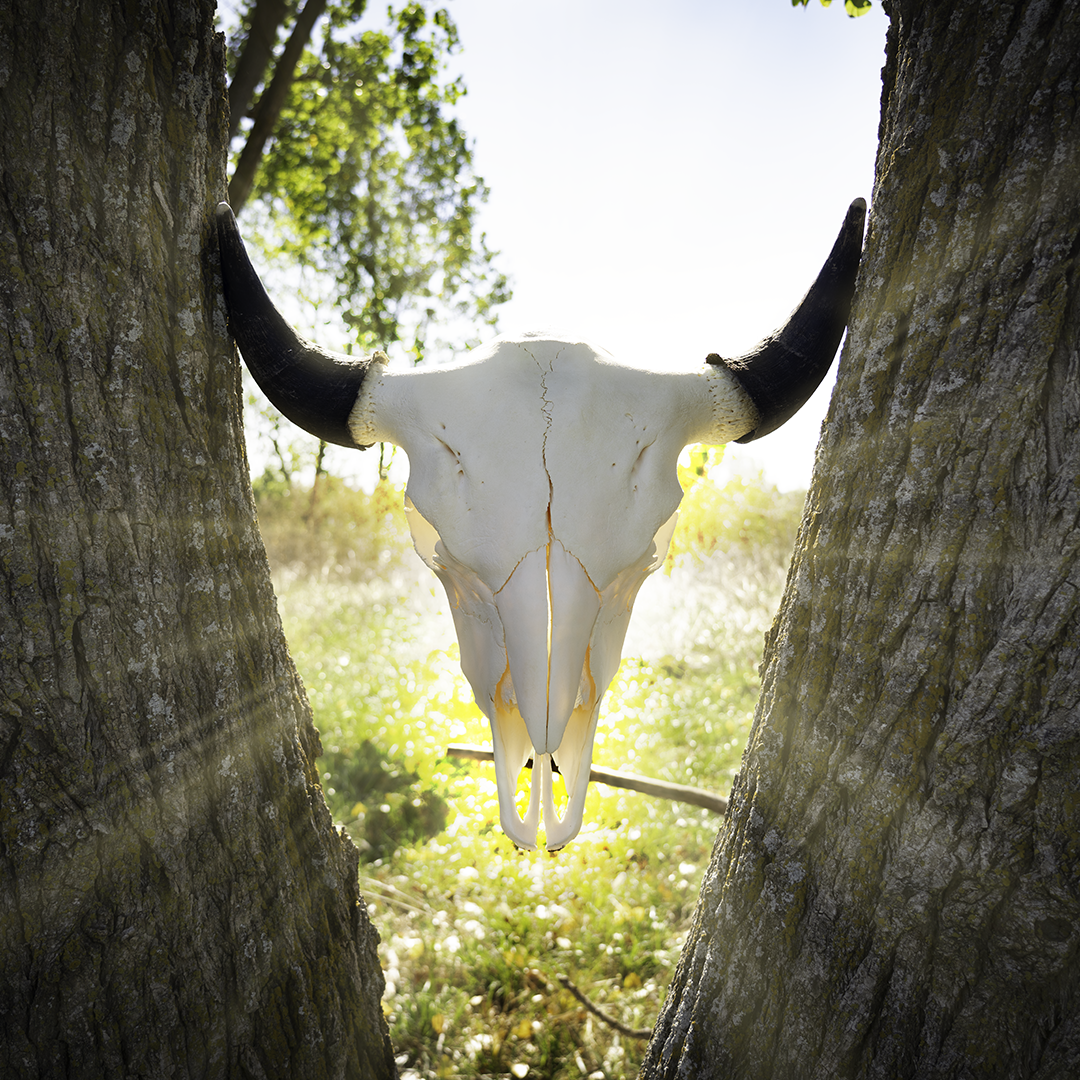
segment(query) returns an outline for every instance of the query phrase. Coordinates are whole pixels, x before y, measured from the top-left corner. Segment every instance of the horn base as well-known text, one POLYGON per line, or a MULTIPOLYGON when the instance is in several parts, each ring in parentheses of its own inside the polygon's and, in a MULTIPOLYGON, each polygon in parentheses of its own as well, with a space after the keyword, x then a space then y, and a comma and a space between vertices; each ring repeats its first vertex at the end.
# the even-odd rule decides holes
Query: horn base
POLYGON ((865 200, 858 198, 852 202, 830 254, 809 291, 783 327, 765 339, 750 352, 736 359, 725 359, 712 352, 706 359, 707 364, 721 365, 733 375, 747 392, 760 414, 758 426, 735 440, 740 443, 750 442, 770 433, 790 419, 815 391, 829 369, 847 325, 860 261, 866 210, 865 200))
POLYGON ((266 293, 248 257, 231 207, 223 201, 216 210, 222 276, 229 328, 253 377, 270 402, 290 421, 324 441, 352 448, 367 449, 355 441, 348 424, 372 358, 356 359, 325 351, 300 337, 282 317, 266 293))

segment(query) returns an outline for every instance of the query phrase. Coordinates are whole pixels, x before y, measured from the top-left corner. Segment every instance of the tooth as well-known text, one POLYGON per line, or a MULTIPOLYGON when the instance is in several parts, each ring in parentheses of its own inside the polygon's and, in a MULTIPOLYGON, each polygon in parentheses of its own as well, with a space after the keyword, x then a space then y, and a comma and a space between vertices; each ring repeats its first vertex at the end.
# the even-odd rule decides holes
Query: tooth
MULTIPOLYGON (((657 562, 655 550, 649 550, 635 563, 623 570, 604 590, 601 597, 601 610, 595 624, 590 644, 589 665, 597 699, 601 699, 618 670, 625 636, 638 590, 657 562)), ((658 534, 658 538, 674 524, 672 518, 658 534)))
POLYGON ((461 670, 469 682, 478 704, 490 719, 497 683, 505 668, 504 643, 497 611, 490 592, 474 574, 471 578, 459 570, 453 573, 443 566, 435 571, 446 591, 459 644, 461 670))

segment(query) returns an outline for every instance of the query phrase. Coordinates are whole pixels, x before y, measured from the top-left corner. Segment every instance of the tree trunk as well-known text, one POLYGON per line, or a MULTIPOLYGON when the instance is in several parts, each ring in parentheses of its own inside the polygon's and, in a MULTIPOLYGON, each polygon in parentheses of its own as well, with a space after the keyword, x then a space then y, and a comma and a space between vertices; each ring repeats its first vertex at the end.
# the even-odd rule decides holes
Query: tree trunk
POLYGON ((642 1077, 1060 1077, 1080 1076, 1080 426, 1080 9, 1076 2, 895 1, 891 13, 873 216, 851 324, 781 611, 767 640, 761 700, 727 821, 718 838, 690 935, 648 1052, 642 1077))
POLYGON ((213 0, 131 5, 18 0, 0 8, 0 571, 0 1077, 387 1077, 396 1072, 379 1003, 383 984, 365 904, 357 893, 357 852, 335 830, 318 786, 318 735, 283 638, 254 514, 242 441, 238 362, 225 330, 211 210, 225 188, 225 108, 222 41, 212 34, 213 0))

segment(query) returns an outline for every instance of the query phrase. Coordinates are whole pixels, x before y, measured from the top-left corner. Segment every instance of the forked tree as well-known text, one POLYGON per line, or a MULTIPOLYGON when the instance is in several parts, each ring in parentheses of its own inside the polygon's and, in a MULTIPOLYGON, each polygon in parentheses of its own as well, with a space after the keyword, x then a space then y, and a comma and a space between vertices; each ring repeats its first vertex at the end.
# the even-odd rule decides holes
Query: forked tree
MULTIPOLYGON (((1077 993, 1080 928, 1080 670, 1076 569, 1080 516, 1080 299, 1076 274, 1080 231, 1080 19, 1077 2, 892 3, 877 181, 861 286, 783 606, 768 642, 763 692, 750 745, 684 953, 648 1054, 645 1077, 1074 1076, 1080 1066, 1077 993)), ((356 889, 356 857, 334 831, 316 782, 317 736, 280 632, 246 481, 236 366, 225 331, 211 237, 212 207, 224 189, 225 108, 210 4, 189 0, 133 7, 16 1, 0 11, 0 233, 4 270, 0 285, 0 670, 0 1076, 392 1076, 373 933, 356 889)))
POLYGON ((781 609, 766 643, 763 688, 743 766, 703 884, 695 920, 647 1055, 643 1078, 1074 1077, 1080 1074, 1080 270, 1080 6, 1075 1, 891 0, 875 192, 855 306, 781 609))
POLYGON ((318 735, 282 635, 253 507, 241 431, 239 370, 224 319, 212 211, 226 189, 223 44, 213 35, 213 0, 131 5, 16 0, 0 6, 0 699, 0 1077, 390 1077, 396 1073, 380 1001, 383 985, 372 927, 357 887, 357 853, 333 827, 317 778, 318 735))

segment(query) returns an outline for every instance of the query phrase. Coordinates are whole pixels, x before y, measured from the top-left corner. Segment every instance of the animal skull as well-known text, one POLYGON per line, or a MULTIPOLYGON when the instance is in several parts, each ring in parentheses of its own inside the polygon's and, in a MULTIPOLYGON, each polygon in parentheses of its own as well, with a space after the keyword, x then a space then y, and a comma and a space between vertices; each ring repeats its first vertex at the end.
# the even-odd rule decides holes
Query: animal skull
POLYGON ((741 360, 723 361, 713 353, 702 370, 683 374, 624 367, 590 344, 541 336, 497 339, 452 367, 394 372, 381 354, 359 362, 320 350, 295 336, 268 299, 247 259, 231 210, 222 203, 218 215, 224 285, 231 329, 256 380, 283 414, 326 440, 363 448, 383 440, 403 447, 410 462, 405 508, 417 551, 444 584, 453 614, 464 673, 491 724, 502 828, 517 846, 534 849, 542 810, 547 849, 564 847, 581 827, 600 701, 619 665, 623 641, 638 588, 665 557, 681 494, 676 474, 676 458, 687 443, 748 441, 779 426, 809 397, 827 371, 845 326, 860 254, 865 203, 856 199, 819 278, 784 328, 741 360), (535 763, 527 812, 522 816, 515 805, 516 779, 531 756, 535 763), (569 802, 561 815, 554 804, 553 763, 563 775, 569 802))

